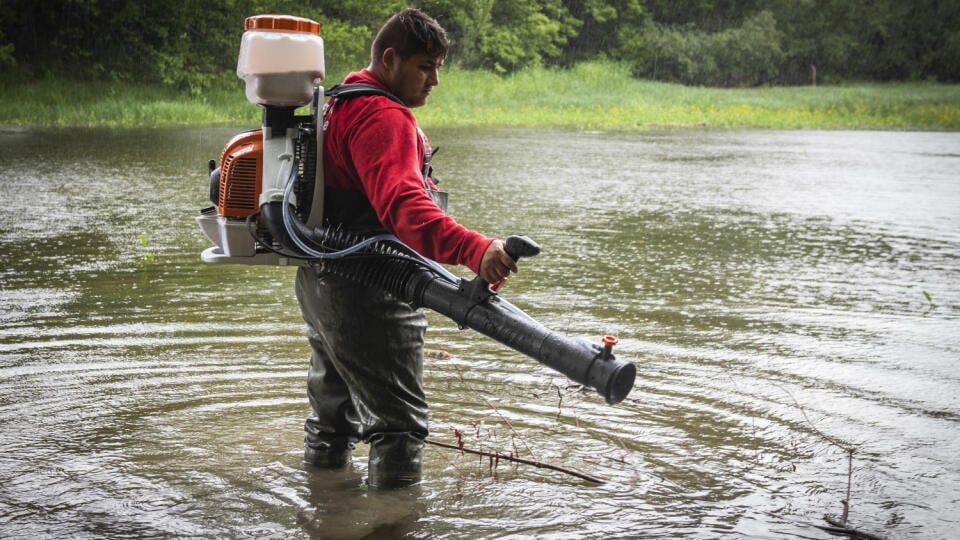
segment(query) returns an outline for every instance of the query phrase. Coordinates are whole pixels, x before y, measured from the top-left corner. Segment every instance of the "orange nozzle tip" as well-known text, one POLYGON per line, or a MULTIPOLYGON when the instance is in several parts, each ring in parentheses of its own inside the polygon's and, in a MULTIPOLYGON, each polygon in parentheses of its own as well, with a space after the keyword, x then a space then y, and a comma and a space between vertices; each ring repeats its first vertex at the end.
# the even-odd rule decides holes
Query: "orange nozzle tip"
POLYGON ((607 335, 602 338, 602 342, 605 346, 609 346, 611 347, 617 344, 619 339, 612 335, 607 335))

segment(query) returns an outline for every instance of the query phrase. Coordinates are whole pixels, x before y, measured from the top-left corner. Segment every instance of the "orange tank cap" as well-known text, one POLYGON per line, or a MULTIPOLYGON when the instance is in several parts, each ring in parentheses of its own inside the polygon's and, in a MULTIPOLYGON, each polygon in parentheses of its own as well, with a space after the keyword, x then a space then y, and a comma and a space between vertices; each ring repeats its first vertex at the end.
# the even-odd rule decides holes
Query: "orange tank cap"
POLYGON ((319 23, 310 19, 299 17, 284 15, 259 15, 246 18, 244 26, 244 30, 263 30, 284 31, 315 34, 319 36, 321 28, 319 23))
POLYGON ((603 345, 611 347, 618 343, 618 339, 615 336, 611 335, 607 335, 602 338, 603 345))

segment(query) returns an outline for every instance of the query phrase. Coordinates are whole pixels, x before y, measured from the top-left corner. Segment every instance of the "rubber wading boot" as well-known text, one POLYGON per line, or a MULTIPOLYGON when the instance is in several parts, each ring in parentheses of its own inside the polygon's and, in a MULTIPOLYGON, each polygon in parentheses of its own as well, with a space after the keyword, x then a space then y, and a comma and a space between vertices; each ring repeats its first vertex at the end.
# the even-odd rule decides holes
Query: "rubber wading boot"
POLYGON ((415 485, 421 481, 421 457, 424 444, 423 440, 409 433, 377 433, 368 440, 370 447, 368 461, 368 484, 370 488, 379 490, 396 489, 415 485))
POLYGON ((316 442, 306 443, 304 447, 304 455, 303 462, 321 468, 340 468, 344 467, 351 462, 351 458, 354 447, 354 443, 344 438, 337 438, 330 442, 316 442))

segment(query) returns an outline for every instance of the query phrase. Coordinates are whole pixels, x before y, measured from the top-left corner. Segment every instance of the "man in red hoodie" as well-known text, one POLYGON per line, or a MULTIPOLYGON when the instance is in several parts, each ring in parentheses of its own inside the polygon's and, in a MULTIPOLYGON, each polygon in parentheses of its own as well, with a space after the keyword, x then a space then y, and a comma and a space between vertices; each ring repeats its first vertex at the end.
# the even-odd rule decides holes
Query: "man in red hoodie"
MULTIPOLYGON (((435 202, 437 187, 429 175, 432 150, 410 109, 424 105, 439 82, 439 69, 447 56, 448 44, 445 32, 434 19, 412 8, 393 15, 379 31, 371 47, 370 67, 347 76, 342 87, 367 90, 330 99, 324 112, 323 166, 326 187, 324 216, 330 226, 366 233, 388 232, 425 256, 442 263, 464 265, 492 284, 519 270, 501 242, 465 228, 449 216, 435 202)), ((365 287, 310 266, 299 269, 295 286, 312 351, 307 390, 313 414, 305 422, 305 463, 330 468, 346 466, 357 440, 369 443, 368 482, 372 488, 394 488, 415 484, 421 479, 421 452, 427 432, 427 407, 422 385, 423 345, 427 321, 421 312, 387 294, 365 287)))

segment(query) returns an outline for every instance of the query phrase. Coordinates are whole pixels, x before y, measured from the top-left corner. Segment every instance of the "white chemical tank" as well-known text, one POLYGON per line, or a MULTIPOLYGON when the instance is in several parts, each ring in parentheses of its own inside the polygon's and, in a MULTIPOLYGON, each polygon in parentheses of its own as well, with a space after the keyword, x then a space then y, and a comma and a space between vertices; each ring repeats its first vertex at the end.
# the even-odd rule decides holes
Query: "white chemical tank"
POLYGON ((315 84, 325 76, 323 40, 320 36, 320 24, 310 19, 283 15, 261 15, 246 18, 238 59, 237 75, 246 82, 246 97, 252 104, 275 106, 303 106, 311 101, 315 84))

